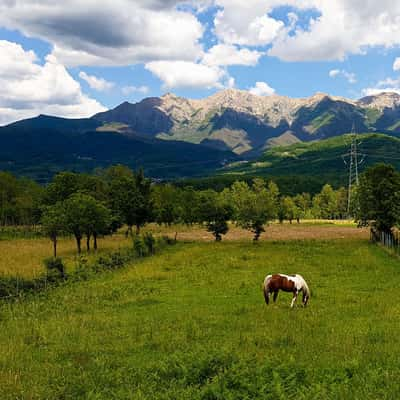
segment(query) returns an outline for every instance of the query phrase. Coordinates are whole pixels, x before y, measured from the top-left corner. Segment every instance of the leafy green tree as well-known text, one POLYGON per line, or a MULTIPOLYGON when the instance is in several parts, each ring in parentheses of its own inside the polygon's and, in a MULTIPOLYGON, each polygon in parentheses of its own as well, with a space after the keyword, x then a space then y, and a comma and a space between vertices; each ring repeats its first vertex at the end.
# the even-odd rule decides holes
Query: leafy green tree
POLYGON ((299 224, 301 219, 307 218, 311 205, 311 197, 309 193, 303 193, 295 196, 293 199, 297 208, 297 212, 296 219, 299 224))
POLYGON ((17 178, 10 173, 0 171, 0 225, 34 225, 40 218, 40 204, 43 190, 38 184, 31 180, 24 178, 17 178))
POLYGON ((138 196, 137 197, 136 209, 135 220, 134 224, 136 227, 136 234, 139 234, 140 228, 150 221, 152 212, 151 193, 151 180, 146 178, 142 170, 135 174, 135 188, 136 186, 138 196))
POLYGON ((65 214, 65 224, 66 230, 74 235, 76 240, 78 253, 81 253, 81 242, 84 235, 87 237, 87 249, 90 250, 90 237, 93 235, 95 239, 95 247, 97 250, 97 235, 106 233, 111 221, 111 216, 109 210, 101 203, 92 197, 92 196, 81 193, 76 193, 71 196, 64 202, 65 214))
POLYGON ((181 216, 182 222, 188 225, 192 225, 196 223, 201 222, 199 218, 200 218, 200 210, 199 193, 192 188, 194 187, 187 187, 180 191, 180 206, 181 216))
POLYGON ((272 190, 268 192, 265 182, 261 179, 257 178, 253 180, 253 184, 251 188, 244 182, 236 182, 231 186, 230 195, 236 222, 242 228, 247 229, 254 233, 254 241, 258 241, 261 233, 265 231, 264 226, 267 222, 275 218, 277 210, 276 209, 275 188, 271 186, 272 190))
POLYGON ((379 164, 369 168, 361 175, 359 185, 357 189, 357 195, 356 200, 358 204, 356 211, 356 220, 363 225, 371 225, 375 227, 380 231, 390 233, 393 227, 400 224, 400 173, 395 170, 393 166, 385 164, 379 164))
POLYGON ((76 193, 84 193, 102 201, 106 200, 106 187, 104 182, 100 177, 92 175, 83 174, 68 172, 62 172, 55 176, 52 181, 47 187, 44 194, 43 199, 44 204, 49 205, 68 199, 72 195, 76 193))
POLYGON ((154 219, 156 223, 160 224, 164 224, 170 226, 175 223, 179 222, 182 214, 182 211, 180 201, 180 191, 176 188, 170 184, 164 185, 157 185, 153 188, 152 193, 152 202, 154 219))
POLYGON ((228 222, 232 216, 232 207, 227 203, 222 195, 212 190, 207 190, 199 193, 200 199, 199 219, 205 223, 208 231, 214 235, 216 241, 222 241, 222 235, 224 235, 228 232, 229 228, 228 222))
POLYGON ((341 219, 345 218, 347 214, 348 200, 348 196, 347 191, 344 187, 341 187, 335 192, 336 196, 336 216, 341 219))
POLYGON ((142 172, 130 175, 126 170, 119 169, 115 171, 120 173, 113 173, 108 184, 108 203, 114 215, 117 216, 119 221, 128 226, 127 235, 132 233, 132 227, 136 225, 136 233, 139 234, 140 228, 145 224, 150 221, 152 212, 151 197, 151 184, 150 180, 145 178, 142 172))
POLYGON ((325 219, 333 219, 335 215, 336 211, 337 203, 335 192, 329 183, 323 186, 323 187, 320 193, 314 196, 313 201, 313 207, 318 217, 325 219))
POLYGON ((65 208, 63 202, 59 202, 51 206, 44 207, 41 219, 42 228, 45 234, 49 237, 53 244, 53 255, 55 259, 57 256, 57 246, 58 238, 61 233, 65 232, 66 228, 65 208))
POLYGON ((288 196, 286 196, 282 198, 282 206, 284 217, 285 219, 289 220, 290 224, 292 224, 293 219, 298 218, 298 215, 299 211, 292 197, 288 196))

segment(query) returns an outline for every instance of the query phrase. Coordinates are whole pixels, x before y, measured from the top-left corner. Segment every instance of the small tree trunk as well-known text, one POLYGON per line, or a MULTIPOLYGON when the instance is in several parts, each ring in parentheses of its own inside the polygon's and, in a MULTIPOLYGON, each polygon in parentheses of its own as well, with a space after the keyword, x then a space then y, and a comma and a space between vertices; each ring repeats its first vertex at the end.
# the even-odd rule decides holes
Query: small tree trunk
POLYGON ((136 235, 139 235, 140 233, 140 225, 136 225, 136 235))
POLYGON ((89 253, 90 249, 90 234, 87 234, 86 241, 87 250, 89 253))
POLYGON ((174 240, 176 243, 177 241, 178 232, 176 230, 174 240))
POLYGON ((53 253, 55 259, 57 256, 57 237, 53 237, 52 242, 53 240, 53 253))
POLYGON ((217 242, 220 242, 222 240, 222 236, 218 233, 216 233, 215 236, 217 242))
POLYGON ((292 224, 292 219, 289 220, 290 224, 292 224))
POLYGON ((78 254, 81 254, 81 236, 77 236, 76 234, 75 238, 76 236, 76 240, 77 246, 78 254))
POLYGON ((93 235, 94 245, 94 249, 96 252, 98 247, 97 244, 97 234, 95 233, 93 235))
POLYGON ((300 218, 297 218, 297 223, 300 224, 300 218))

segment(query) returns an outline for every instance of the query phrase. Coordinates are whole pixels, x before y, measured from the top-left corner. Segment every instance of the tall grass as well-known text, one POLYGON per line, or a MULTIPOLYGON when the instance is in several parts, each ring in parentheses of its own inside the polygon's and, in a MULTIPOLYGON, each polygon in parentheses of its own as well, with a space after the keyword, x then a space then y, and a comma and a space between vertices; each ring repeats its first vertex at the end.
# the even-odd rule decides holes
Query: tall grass
POLYGON ((92 280, 59 287, 53 291, 20 303, 0 305, 0 399, 293 399, 397 399, 399 394, 398 383, 400 376, 400 305, 397 300, 400 275, 398 260, 365 241, 316 241, 270 242, 257 245, 241 242, 179 244, 163 253, 116 272, 102 274, 92 280), (309 283, 312 293, 309 307, 289 309, 290 294, 279 294, 277 304, 266 307, 263 301, 261 286, 264 276, 272 272, 301 273, 309 283))

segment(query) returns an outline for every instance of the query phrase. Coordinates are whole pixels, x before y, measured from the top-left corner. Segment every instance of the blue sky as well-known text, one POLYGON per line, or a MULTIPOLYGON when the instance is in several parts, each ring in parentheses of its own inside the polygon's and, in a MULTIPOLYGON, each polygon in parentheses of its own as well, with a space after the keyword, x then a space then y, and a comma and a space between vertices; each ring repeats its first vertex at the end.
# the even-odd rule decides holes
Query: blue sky
POLYGON ((103 0, 101 6, 95 0, 77 1, 0 0, 0 83, 3 89, 0 95, 0 125, 42 113, 71 117, 84 117, 117 105, 126 100, 133 102, 149 96, 159 96, 167 92, 191 98, 201 98, 226 88, 242 89, 263 96, 276 94, 293 97, 308 97, 319 91, 352 99, 384 91, 400 92, 400 71, 400 5, 393 1, 323 0, 103 0))

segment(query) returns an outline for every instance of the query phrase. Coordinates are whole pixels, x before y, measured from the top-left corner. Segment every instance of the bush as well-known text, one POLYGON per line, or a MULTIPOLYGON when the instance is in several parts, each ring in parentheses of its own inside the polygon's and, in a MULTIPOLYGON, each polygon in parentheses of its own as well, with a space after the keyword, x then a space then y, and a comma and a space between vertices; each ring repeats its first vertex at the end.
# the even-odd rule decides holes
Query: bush
POLYGON ((61 258, 49 258, 44 260, 44 264, 46 268, 47 278, 47 279, 51 281, 64 280, 66 277, 66 271, 65 266, 61 258))
POLYGON ((153 255, 155 252, 155 247, 156 241, 154 237, 151 232, 146 232, 143 237, 143 241, 147 251, 148 256, 149 255, 153 255))
POLYGON ((133 246, 135 253, 137 257, 142 257, 146 255, 146 246, 141 235, 135 235, 133 241, 133 246))

